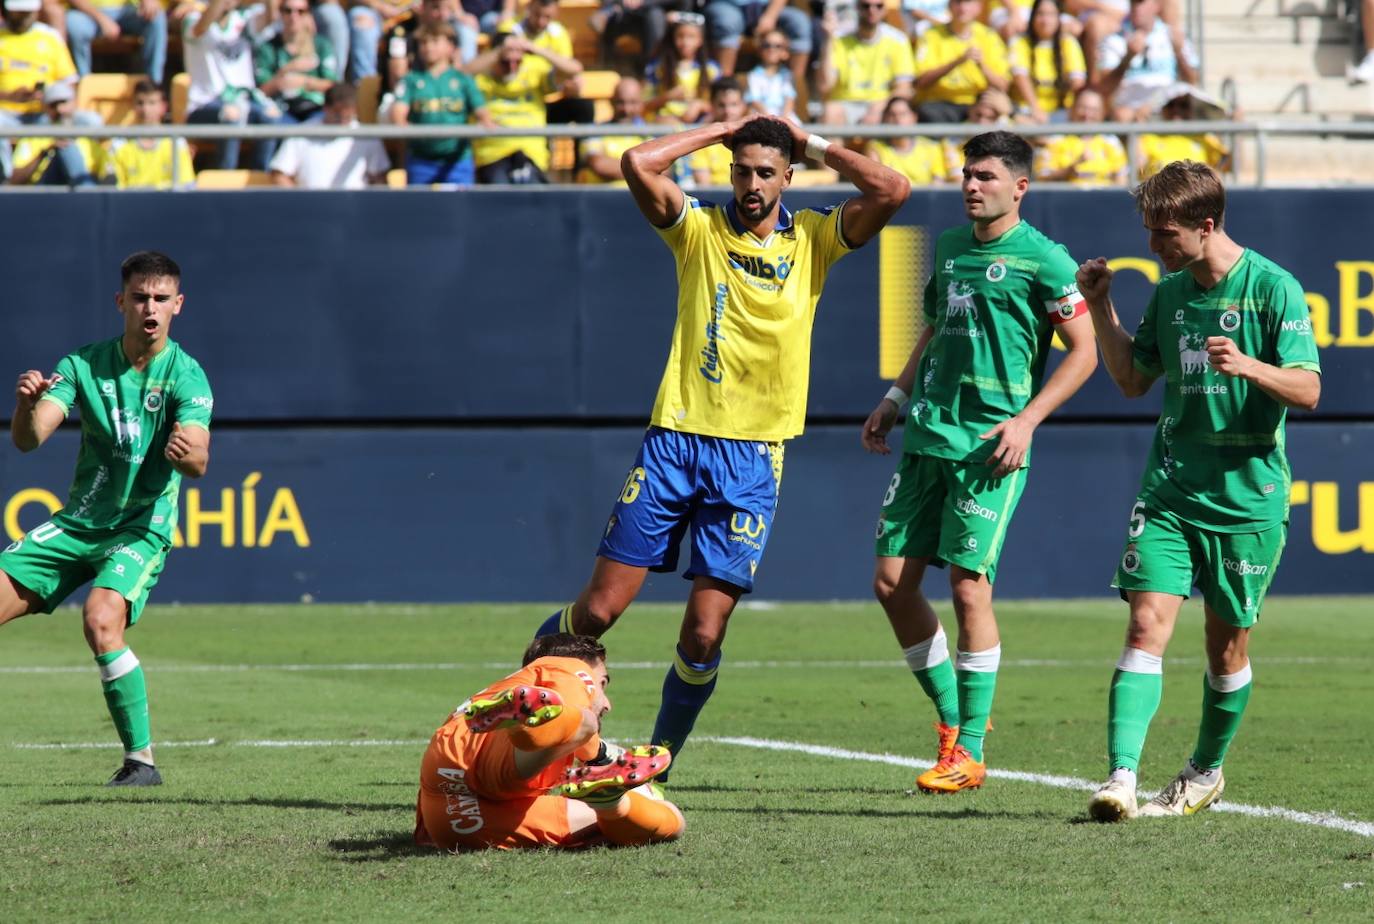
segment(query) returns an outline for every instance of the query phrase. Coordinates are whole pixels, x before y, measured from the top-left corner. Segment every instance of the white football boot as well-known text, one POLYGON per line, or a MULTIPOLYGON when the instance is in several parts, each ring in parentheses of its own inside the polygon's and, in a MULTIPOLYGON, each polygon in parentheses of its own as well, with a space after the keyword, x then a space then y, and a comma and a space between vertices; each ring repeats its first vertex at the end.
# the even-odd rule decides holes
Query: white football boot
POLYGON ((1154 798, 1139 808, 1140 817, 1161 817, 1193 815, 1220 801, 1225 787, 1224 778, 1220 768, 1208 772, 1197 770, 1190 761, 1180 773, 1154 798))
POLYGON ((1090 801, 1089 814, 1093 819, 1104 823, 1124 821, 1136 817, 1138 809, 1135 784, 1133 778, 1124 774, 1115 774, 1099 788, 1090 801))

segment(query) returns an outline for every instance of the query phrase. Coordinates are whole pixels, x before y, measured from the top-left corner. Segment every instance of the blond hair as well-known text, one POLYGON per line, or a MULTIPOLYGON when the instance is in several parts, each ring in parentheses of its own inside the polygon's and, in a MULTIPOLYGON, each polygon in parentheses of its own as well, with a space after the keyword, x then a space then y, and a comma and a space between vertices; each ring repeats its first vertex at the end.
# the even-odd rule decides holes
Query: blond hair
POLYGON ((1222 228, 1225 208, 1225 191, 1220 177, 1209 165, 1186 160, 1170 163, 1140 184, 1133 192, 1137 209, 1149 226, 1161 226, 1171 223, 1184 227, 1197 228, 1208 218, 1212 219, 1216 228, 1222 228))

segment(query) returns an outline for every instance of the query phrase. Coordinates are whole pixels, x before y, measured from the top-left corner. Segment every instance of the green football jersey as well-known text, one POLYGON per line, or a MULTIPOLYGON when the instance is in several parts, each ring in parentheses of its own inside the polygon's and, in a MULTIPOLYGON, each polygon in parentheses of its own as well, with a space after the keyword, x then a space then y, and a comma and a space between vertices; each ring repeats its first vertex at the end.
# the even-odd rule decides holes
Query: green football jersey
POLYGON ((131 366, 118 338, 85 346, 60 360, 54 373, 62 378, 41 397, 69 411, 75 406, 80 411, 82 438, 74 477, 66 506, 57 515, 75 526, 98 530, 142 527, 170 542, 176 522, 181 475, 163 455, 174 422, 209 429, 214 399, 201 366, 170 339, 142 372, 131 366))
MULTIPOLYGON (((451 67, 436 77, 425 71, 407 73, 397 85, 395 91, 396 101, 409 105, 408 123, 426 125, 462 125, 471 122, 473 112, 486 104, 485 98, 472 77, 451 67)), ((463 157, 470 149, 469 140, 456 138, 431 138, 408 140, 408 148, 414 156, 432 160, 443 160, 463 157)))
POLYGON ((983 462, 995 450, 998 440, 980 440, 978 436, 1021 411, 1040 389, 1048 356, 1053 326, 1087 312, 1075 281, 1077 266, 1064 248, 1024 221, 990 242, 978 241, 970 224, 943 232, 936 245, 934 267, 924 292, 924 321, 934 332, 919 361, 904 438, 904 451, 966 462, 983 462))
POLYGON ((1275 366, 1321 371, 1303 288, 1290 273, 1248 248, 1227 274, 1210 289, 1202 289, 1187 270, 1168 275, 1159 282, 1134 337, 1134 363, 1144 374, 1165 377, 1164 402, 1142 483, 1141 497, 1151 497, 1192 525, 1219 532, 1247 532, 1265 529, 1287 519, 1290 478, 1284 447, 1285 406, 1246 381, 1220 373, 1210 365, 1204 343, 1211 336, 1229 336, 1243 353, 1275 366))

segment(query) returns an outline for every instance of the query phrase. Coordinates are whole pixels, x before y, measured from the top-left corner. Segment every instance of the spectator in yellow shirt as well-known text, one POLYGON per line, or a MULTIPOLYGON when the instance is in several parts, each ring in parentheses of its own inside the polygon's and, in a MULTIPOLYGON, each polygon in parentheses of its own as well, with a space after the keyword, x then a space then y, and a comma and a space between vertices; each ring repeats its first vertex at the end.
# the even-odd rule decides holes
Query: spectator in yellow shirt
POLYGON ((981 10, 981 0, 950 0, 951 22, 928 29, 921 41, 916 57, 916 75, 915 86, 918 116, 925 123, 950 123, 963 121, 980 93, 989 88, 1006 92, 1010 76, 1005 45, 995 31, 978 21, 981 10))
MULTIPOLYGON (((189 146, 184 138, 138 138, 134 139, 118 139, 113 143, 108 165, 109 174, 120 188, 166 189, 194 187, 195 177, 189 146)), ((136 85, 133 92, 133 106, 136 125, 162 125, 167 112, 167 100, 160 87, 145 78, 136 85)))
MULTIPOLYGON (((869 144, 867 153, 869 157, 905 176, 913 188, 943 183, 946 179, 945 153, 939 141, 923 137, 904 136, 890 139, 874 139, 869 144)), ((909 99, 894 96, 884 105, 882 124, 914 126, 918 123, 918 116, 909 99)))
POLYGON ((1086 83, 1086 63, 1082 49, 1076 38, 1064 29, 1058 1, 1054 0, 1038 0, 1033 7, 1029 29, 1012 40, 1009 51, 1014 94, 1022 111, 1035 123, 1067 120, 1075 95, 1086 83))
MULTIPOLYGON (((689 163, 693 179, 697 186, 730 186, 733 155, 730 149, 721 144, 715 144, 698 150, 691 155, 689 163)), ((735 77, 722 77, 711 84, 711 122, 734 122, 743 118, 749 113, 744 98, 743 88, 735 77)))
MULTIPOLYGON (((647 139, 641 135, 629 133, 617 135, 610 134, 588 139, 582 145, 582 167, 577 180, 582 183, 598 183, 625 186, 620 158, 628 150, 647 139)), ((630 131, 630 126, 643 126, 643 87, 640 81, 631 77, 623 77, 618 81, 611 98, 613 118, 607 125, 627 126, 624 131, 630 131)))
POLYGON ((823 44, 820 59, 819 88, 825 100, 824 121, 828 124, 875 124, 880 120, 884 106, 891 96, 911 96, 916 69, 909 40, 903 32, 885 22, 886 4, 881 0, 860 0, 858 26, 852 34, 836 37, 837 19, 833 9, 828 9, 822 22, 823 28, 832 38, 823 44))
MULTIPOLYGON (((1122 185, 1126 182, 1128 164, 1126 150, 1117 136, 1108 134, 1071 134, 1052 137, 1036 154, 1036 177, 1041 180, 1067 182, 1083 186, 1122 185)), ((1081 124, 1102 122, 1105 113, 1105 101, 1096 91, 1084 89, 1076 97, 1071 115, 1071 122, 1081 124)))
MULTIPOLYGON (((14 148, 14 168, 8 179, 12 185, 77 186, 94 185, 105 172, 105 151, 99 143, 86 138, 58 139, 47 137, 22 138, 14 148)), ((46 87, 43 92, 44 115, 39 123, 61 126, 75 125, 75 91, 70 83, 60 82, 46 87)))
MULTIPOLYGON (((582 66, 576 59, 566 58, 543 47, 532 45, 525 37, 502 32, 496 38, 493 49, 481 54, 468 65, 486 102, 486 108, 495 125, 507 127, 541 127, 547 124, 545 96, 553 90, 557 78, 571 77, 581 72, 582 66)), ((547 139, 540 137, 477 138, 473 146, 477 182, 484 184, 542 184, 548 182, 549 149, 547 139)))
MULTIPOLYGON (((1186 160, 1204 163, 1219 171, 1229 170, 1231 165, 1231 153, 1216 134, 1161 133, 1138 135, 1138 167, 1141 181, 1148 179, 1169 163, 1186 160)), ((1220 106, 1190 86, 1185 84, 1177 84, 1164 92, 1158 118, 1164 121, 1184 121, 1194 118, 1203 107, 1210 109, 1212 115, 1219 115, 1220 106)))
MULTIPOLYGON (((44 115, 43 98, 44 87, 63 81, 75 83, 75 68, 65 42, 50 28, 37 23, 43 0, 4 0, 4 25, 0 29, 0 126, 10 127, 38 121, 44 115)), ((0 138, 0 172, 9 177, 13 169, 11 141, 0 138)))

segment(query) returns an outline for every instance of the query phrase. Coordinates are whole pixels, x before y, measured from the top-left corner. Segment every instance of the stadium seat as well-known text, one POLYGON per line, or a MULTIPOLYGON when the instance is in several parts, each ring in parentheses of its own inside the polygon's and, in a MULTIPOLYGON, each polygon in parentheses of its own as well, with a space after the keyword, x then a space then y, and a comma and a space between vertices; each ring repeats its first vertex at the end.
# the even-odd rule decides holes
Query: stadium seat
POLYGON ((80 79, 77 94, 77 109, 97 113, 105 125, 116 125, 133 124, 132 94, 134 86, 143 79, 141 75, 114 73, 92 73, 80 79))
POLYGON ((380 100, 381 76, 375 74, 360 79, 357 84, 357 109, 359 122, 365 124, 375 124, 377 120, 377 113, 380 100))
POLYGON ((393 168, 388 171, 386 175, 386 186, 390 188, 398 188, 402 189, 407 187, 407 176, 404 168, 393 168))
POLYGON ((221 190, 230 189, 241 189, 251 187, 271 187, 273 184, 270 172, 241 169, 224 170, 220 169, 201 170, 196 176, 196 188, 221 190))
POLYGON ((186 120, 190 82, 190 76, 186 73, 178 73, 171 80, 169 107, 172 123, 183 124, 186 120))

